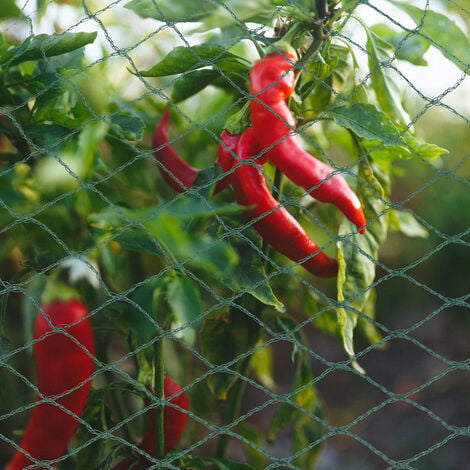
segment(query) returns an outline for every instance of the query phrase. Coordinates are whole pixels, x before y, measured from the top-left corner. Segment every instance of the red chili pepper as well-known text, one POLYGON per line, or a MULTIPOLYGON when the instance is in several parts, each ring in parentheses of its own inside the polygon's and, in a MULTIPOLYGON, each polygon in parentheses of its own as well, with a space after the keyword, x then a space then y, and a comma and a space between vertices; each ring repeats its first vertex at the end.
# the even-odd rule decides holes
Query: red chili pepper
POLYGON ((224 130, 219 137, 218 154, 217 160, 224 174, 226 174, 223 179, 219 180, 215 189, 215 193, 219 192, 230 184, 232 173, 229 173, 235 163, 235 159, 234 157, 240 137, 240 135, 232 134, 228 131, 224 130))
POLYGON ((336 260, 326 255, 310 238, 303 228, 296 220, 272 195, 267 188, 265 180, 260 170, 260 166, 252 160, 248 162, 246 159, 255 157, 256 151, 256 131, 252 128, 248 128, 241 136, 237 149, 237 154, 242 161, 241 165, 237 167, 232 176, 232 183, 237 201, 240 205, 250 207, 245 210, 245 214, 249 219, 254 220, 253 226, 258 232, 272 247, 292 260, 299 263, 314 275, 321 277, 332 277, 337 274, 338 264, 336 260))
MULTIPOLYGON (((169 142, 166 132, 169 125, 170 113, 168 108, 166 108, 154 131, 153 138, 154 156, 161 164, 159 167, 161 174, 168 184, 175 190, 181 193, 185 191, 192 186, 200 170, 195 168, 187 163, 178 155, 169 142)), ((233 165, 233 157, 232 153, 235 149, 239 136, 233 135, 224 130, 221 135, 219 140, 218 155, 218 161, 224 173, 230 170, 233 165)), ((214 193, 217 193, 226 188, 230 183, 230 175, 227 176, 218 181, 214 193)))
POLYGON ((162 175, 169 185, 178 192, 184 192, 187 188, 191 187, 199 171, 187 163, 175 152, 173 148, 168 142, 168 138, 166 132, 168 128, 170 115, 169 109, 166 108, 161 118, 154 131, 153 138, 154 156, 162 165, 159 168, 162 175))
POLYGON ((365 233, 365 217, 359 200, 347 183, 343 176, 335 172, 333 168, 317 159, 304 150, 298 136, 292 134, 295 127, 295 120, 287 105, 285 99, 294 91, 293 56, 284 52, 268 55, 254 64, 250 71, 250 92, 254 97, 250 102, 252 125, 256 132, 256 137, 260 150, 265 149, 266 157, 284 174, 296 184, 302 187, 319 201, 331 203, 337 206, 357 227, 361 233, 365 233))
POLYGON ((44 462, 60 458, 65 452, 75 432, 78 423, 76 417, 82 414, 91 384, 90 377, 93 370, 93 360, 90 356, 94 351, 91 325, 85 305, 77 299, 66 301, 57 300, 41 309, 45 312, 38 311, 34 323, 34 339, 38 341, 33 345, 33 353, 37 377, 37 387, 43 396, 54 400, 54 404, 48 403, 38 403, 33 409, 20 445, 23 451, 17 450, 5 470, 17 470, 22 469, 34 463, 24 452, 28 453, 37 460, 44 462), (70 336, 65 335, 58 329, 64 329, 70 336), (55 404, 58 404, 70 412, 65 412, 55 404))
MULTIPOLYGON (((165 454, 175 447, 183 432, 187 419, 187 414, 174 407, 168 406, 164 406, 164 452, 165 454)), ((170 398, 169 402, 185 410, 188 410, 188 401, 185 393, 181 391, 181 387, 176 381, 165 375, 164 382, 164 394, 166 399, 170 398)), ((148 411, 148 425, 146 433, 138 447, 150 455, 155 455, 156 444, 155 423, 155 417, 154 410, 148 411)), ((128 470, 132 464, 132 459, 128 458, 114 466, 114 470, 128 470)), ((144 457, 140 456, 140 464, 144 469, 153 464, 144 457)))

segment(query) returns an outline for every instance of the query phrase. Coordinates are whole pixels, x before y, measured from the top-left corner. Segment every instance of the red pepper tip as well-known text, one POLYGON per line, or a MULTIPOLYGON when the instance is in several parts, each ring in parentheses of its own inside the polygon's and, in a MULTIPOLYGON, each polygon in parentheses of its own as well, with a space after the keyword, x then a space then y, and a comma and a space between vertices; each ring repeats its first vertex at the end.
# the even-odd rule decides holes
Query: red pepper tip
POLYGON ((360 206, 358 213, 356 214, 355 221, 354 221, 358 230, 360 234, 364 234, 366 231, 366 219, 363 211, 361 207, 360 206))

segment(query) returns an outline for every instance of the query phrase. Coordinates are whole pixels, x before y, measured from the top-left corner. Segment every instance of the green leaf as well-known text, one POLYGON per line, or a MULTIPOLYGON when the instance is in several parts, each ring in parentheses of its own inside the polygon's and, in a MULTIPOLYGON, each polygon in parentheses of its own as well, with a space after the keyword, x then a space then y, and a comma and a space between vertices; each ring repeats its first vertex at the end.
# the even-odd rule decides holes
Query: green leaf
POLYGON ((342 0, 342 9, 347 12, 348 12, 354 9, 359 5, 363 3, 363 1, 361 0, 342 0))
POLYGON ((249 110, 249 102, 246 102, 239 111, 235 112, 227 118, 224 128, 234 135, 240 134, 250 126, 251 122, 249 110))
POLYGON ((42 34, 27 38, 21 45, 8 49, 0 58, 0 65, 16 65, 26 61, 43 59, 45 57, 51 57, 67 53, 73 51, 93 42, 98 34, 95 32, 90 33, 82 32, 80 33, 58 33, 50 35, 42 34))
MULTIPOLYGON (((273 307, 280 312, 284 312, 285 308, 282 302, 276 297, 268 280, 262 259, 257 251, 245 240, 235 236, 230 238, 230 244, 235 250, 238 255, 238 262, 223 280, 224 284, 234 292, 238 293, 242 291, 251 295, 262 303, 273 307)), ((261 250, 261 241, 259 236, 253 231, 244 230, 245 237, 250 237, 250 241, 261 250)), ((231 218, 231 224, 232 230, 236 225, 236 221, 231 218)))
POLYGON ((197 8, 192 0, 159 0, 158 3, 153 0, 133 0, 125 5, 125 8, 130 9, 143 18, 153 18, 166 23, 191 22, 201 19, 213 11, 214 5, 210 2, 205 1, 198 3, 197 8))
POLYGON ((288 336, 288 341, 291 341, 292 345, 291 359, 294 361, 295 357, 299 350, 299 344, 303 344, 302 333, 298 327, 298 323, 292 318, 287 316, 277 315, 275 321, 274 327, 276 331, 288 336))
POLYGON ((381 142, 385 145, 404 145, 404 141, 398 129, 386 114, 378 110, 374 105, 357 103, 350 106, 343 106, 330 109, 330 113, 335 121, 338 125, 352 130, 358 136, 370 140, 377 140, 381 142))
POLYGON ((202 25, 195 30, 198 32, 211 31, 217 28, 223 28, 234 25, 239 26, 248 22, 262 24, 271 26, 273 21, 274 7, 272 0, 232 0, 228 3, 220 4, 216 7, 213 3, 210 13, 201 18, 202 25))
POLYGON ((97 149, 99 145, 103 140, 107 134, 108 128, 107 124, 101 121, 91 121, 85 124, 80 133, 78 140, 78 147, 76 153, 77 156, 80 160, 80 174, 82 178, 87 179, 93 175, 94 171, 97 154, 97 149))
POLYGON ((155 213, 157 214, 163 211, 170 213, 182 221, 187 222, 198 218, 207 219, 213 218, 214 214, 223 215, 231 214, 240 212, 240 208, 235 204, 216 201, 203 200, 199 197, 187 194, 184 198, 180 198, 176 200, 163 201, 161 205, 157 206, 141 211, 134 211, 135 215, 139 215, 143 218, 151 217, 155 213))
POLYGON ((326 308, 325 301, 319 298, 317 294, 310 289, 305 289, 302 305, 303 305, 303 310, 307 315, 312 317, 312 323, 320 330, 335 337, 340 340, 342 339, 341 332, 338 324, 337 311, 331 308, 326 308), (317 313, 321 310, 321 314, 317 313))
MULTIPOLYGON (((300 390, 289 399, 298 405, 300 409, 287 402, 281 403, 277 409, 272 419, 267 435, 268 441, 274 441, 285 426, 292 423, 293 429, 291 434, 293 452, 301 452, 312 443, 321 438, 323 434, 323 425, 322 423, 324 416, 323 406, 312 383, 313 379, 308 363, 308 355, 302 354, 299 359, 293 386, 292 387, 292 392, 300 390), (306 411, 310 412, 318 418, 318 420, 308 415, 306 411)), ((296 461, 301 468, 313 468, 315 462, 321 449, 320 444, 313 448, 313 449, 303 453, 296 461)))
MULTIPOLYGON (((74 455, 76 467, 77 470, 86 470, 92 468, 98 468, 98 462, 113 452, 116 447, 120 445, 117 441, 99 439, 90 444, 93 435, 88 428, 80 424, 74 438, 77 447, 83 446, 79 453, 74 455)), ((83 418, 94 430, 104 432, 116 424, 112 418, 113 414, 107 405, 107 400, 105 399, 106 389, 97 389, 92 388, 89 393, 85 409, 83 414, 83 418)))
POLYGON ((382 145, 379 141, 367 141, 363 140, 362 143, 366 154, 370 155, 373 160, 379 164, 383 165, 385 168, 389 167, 389 163, 397 159, 408 158, 412 156, 411 152, 407 147, 403 146, 382 145))
POLYGON ((331 101, 333 86, 333 79, 331 75, 323 80, 315 81, 315 85, 310 94, 309 94, 305 103, 309 111, 312 110, 316 112, 322 111, 328 107, 331 101))
POLYGON ((196 338, 195 328, 197 324, 193 322, 202 314, 202 302, 200 292, 194 281, 187 277, 176 277, 168 284, 167 288, 168 302, 173 314, 174 321, 173 324, 173 329, 184 328, 176 334, 182 337, 189 345, 193 346, 196 338), (193 323, 190 325, 186 324, 193 323))
MULTIPOLYGON (((263 434, 254 426, 245 421, 240 423, 237 428, 240 434, 247 440, 257 445, 261 449, 265 448, 265 443, 263 438, 263 434)), ((255 468, 259 469, 267 467, 268 463, 267 457, 261 452, 249 445, 243 442, 243 448, 248 460, 253 466, 255 468)))
POLYGON ((192 266, 210 273, 217 279, 226 277, 237 261, 237 254, 224 240, 212 237, 207 231, 207 223, 217 214, 230 213, 240 211, 237 205, 213 201, 209 201, 188 195, 184 198, 179 198, 161 203, 143 210, 120 208, 117 212, 115 207, 105 209, 90 216, 88 220, 101 230, 118 230, 129 225, 129 220, 136 228, 140 225, 148 230, 150 237, 145 238, 132 232, 130 235, 123 233, 119 235, 118 241, 128 248, 154 254, 163 258, 170 265, 179 262, 184 262, 185 266, 192 266), (120 216, 119 212, 123 213, 125 217, 120 216))
POLYGON ((210 69, 205 69, 203 70, 198 70, 186 74, 180 77, 174 84, 171 98, 173 102, 178 103, 194 95, 212 83, 220 75, 217 71, 210 69))
POLYGON ((421 142, 409 132, 406 132, 403 136, 408 148, 410 149, 411 153, 415 154, 423 158, 432 159, 449 153, 449 151, 436 145, 431 143, 421 142))
POLYGON ((353 224, 345 220, 340 228, 341 240, 337 243, 339 268, 337 281, 338 299, 345 306, 337 309, 338 321, 340 326, 344 349, 350 356, 354 356, 354 348, 353 333, 357 323, 358 312, 362 312, 373 291, 371 287, 375 277, 375 260, 377 259, 379 246, 385 238, 387 231, 387 221, 384 212, 386 206, 382 201, 385 191, 366 158, 359 163, 359 176, 366 184, 358 187, 358 195, 361 201, 367 221, 367 232, 362 235, 358 234, 353 224))
POLYGON ((230 71, 224 72, 222 71, 212 84, 214 86, 232 93, 236 95, 236 97, 242 99, 246 98, 247 92, 247 83, 248 71, 245 75, 238 72, 234 72, 230 71))
POLYGON ((152 221, 161 215, 165 216, 170 215, 182 223, 187 223, 199 219, 210 219, 216 214, 232 214, 240 211, 240 207, 234 204, 215 201, 202 200, 198 197, 188 194, 183 198, 164 200, 159 204, 143 209, 128 209, 124 207, 107 208, 100 212, 93 215, 90 220, 96 223, 102 228, 118 228, 122 225, 128 224, 124 217, 129 219, 138 224, 152 221), (118 213, 122 212, 123 216, 118 213))
POLYGON ((172 102, 180 102, 194 95, 209 85, 217 86, 224 89, 234 90, 233 83, 243 90, 246 88, 245 82, 248 72, 247 66, 233 60, 219 62, 217 69, 205 69, 187 73, 181 76, 175 83, 173 87, 172 98, 172 102))
POLYGON ((370 104, 357 103, 349 106, 342 106, 330 109, 329 112, 337 124, 352 131, 357 136, 367 141, 361 141, 366 150, 371 153, 375 160, 379 160, 385 163, 400 158, 410 157, 414 155, 419 157, 432 159, 448 153, 448 151, 434 144, 421 142, 417 138, 413 136, 409 130, 401 131, 386 114, 370 104))
POLYGON ((423 10, 407 3, 390 0, 396 5, 407 13, 411 17, 418 27, 419 33, 436 48, 448 59, 468 74, 470 63, 470 40, 467 34, 463 32, 455 22, 446 15, 430 10, 423 10))
POLYGON ((398 60, 403 60, 419 66, 426 66, 427 62, 423 57, 429 48, 430 43, 421 36, 413 34, 395 31, 387 25, 383 24, 377 24, 371 27, 372 32, 383 40, 389 43, 398 60))
MULTIPOLYGON (((202 326, 199 337, 201 344, 201 351, 205 358, 214 364, 220 365, 238 359, 229 369, 236 371, 243 367, 246 358, 240 358, 239 357, 254 347, 259 339, 260 331, 260 326, 244 312, 232 308, 227 315, 205 320, 202 326)), ((219 372, 211 375, 208 379, 208 384, 212 394, 218 399, 225 400, 230 389, 238 379, 237 375, 227 372, 219 372)))
POLYGON ((152 254, 160 257, 162 254, 155 243, 148 235, 138 231, 132 230, 124 230, 114 239, 124 250, 135 251, 152 254))
POLYGON ((306 64, 305 69, 301 76, 302 81, 297 88, 303 108, 308 112, 313 111, 317 113, 327 108, 331 100, 334 89, 338 87, 337 82, 343 82, 342 72, 344 68, 347 74, 350 70, 350 63, 348 59, 349 49, 335 45, 328 44, 323 51, 315 56, 314 60, 306 64), (332 83, 335 82, 335 88, 332 83))
MULTIPOLYGON (((46 60, 40 60, 38 63, 38 70, 43 70, 47 73, 55 74, 56 80, 58 79, 57 74, 58 73, 65 75, 64 71, 70 69, 83 69, 82 61, 83 61, 85 54, 84 48, 82 47, 73 51, 47 58, 46 60)), ((62 81, 61 76, 59 80, 62 81)), ((77 77, 73 77, 74 80, 77 77)), ((88 85, 92 86, 94 85, 90 84, 88 85)))
POLYGON ((245 30, 240 24, 233 24, 233 25, 222 27, 220 28, 220 32, 217 30, 209 31, 205 39, 205 44, 212 44, 224 47, 228 49, 238 43, 244 39, 250 38, 249 31, 245 30))
POLYGON ((144 344, 151 340, 155 335, 156 331, 154 321, 156 317, 156 310, 157 306, 155 300, 156 293, 166 286, 166 278, 151 278, 147 280, 132 293, 131 299, 135 305, 131 307, 132 311, 125 320, 126 326, 131 330, 135 337, 138 345, 144 344))
POLYGON ((36 12, 38 19, 38 20, 42 18, 45 13, 47 9, 47 0, 36 0, 36 12))
POLYGON ((21 15, 21 11, 18 7, 15 2, 15 0, 2 0, 2 5, 0 11, 0 19, 11 18, 19 18, 21 15))
POLYGON ((215 239, 206 234, 201 234, 197 237, 192 233, 191 235, 181 222, 173 215, 167 212, 162 212, 158 217, 151 221, 145 222, 145 225, 152 234, 173 258, 178 261, 184 261, 210 272, 215 276, 225 276, 232 268, 237 259, 235 252, 222 240, 215 239))
POLYGON ((308 446, 322 437, 322 426, 317 422, 312 419, 294 425, 292 436, 292 447, 295 452, 302 453, 295 461, 299 468, 314 468, 322 450, 324 444, 321 442, 317 444, 311 449, 304 451, 308 446))
POLYGON ((199 187, 198 194, 204 198, 209 199, 212 195, 215 188, 216 182, 219 178, 222 173, 220 165, 216 162, 213 166, 205 168, 198 172, 195 181, 194 179, 193 187, 199 187))
POLYGON ((180 46, 175 48, 164 58, 154 66, 148 70, 139 72, 140 76, 151 77, 159 77, 177 74, 211 65, 225 59, 232 58, 236 59, 236 56, 228 52, 222 47, 207 45, 198 45, 191 47, 186 47, 180 46))
MULTIPOLYGON (((166 286, 166 279, 162 278, 148 279, 145 283, 133 292, 131 299, 136 305, 127 310, 127 314, 124 320, 124 325, 132 332, 132 350, 136 349, 150 342, 158 332, 154 323, 156 320, 162 327, 164 322, 168 326, 170 313, 165 309, 166 305, 162 302, 158 301, 162 296, 160 295, 166 286)), ((154 363, 153 344, 147 347, 139 349, 135 356, 138 364, 138 382, 149 387, 153 386, 154 376, 154 363)))
POLYGON ((376 99, 380 107, 394 122, 406 124, 408 120, 406 113, 401 106, 400 99, 396 90, 396 85, 390 78, 384 65, 390 58, 383 49, 379 47, 380 38, 373 33, 366 25, 362 23, 366 32, 367 36, 366 48, 368 53, 368 62, 371 84, 376 96, 376 99))
MULTIPOLYGON (((376 326, 371 320, 375 320, 375 309, 376 293, 375 289, 371 289, 367 300, 363 308, 363 312, 367 317, 358 316, 357 326, 358 330, 365 338, 370 344, 376 343, 384 339, 376 326)), ((387 345, 383 344, 380 347, 380 349, 384 349, 387 345)))
POLYGON ((0 58, 10 45, 5 38, 4 34, 0 32, 0 58))
POLYGON ((225 276, 227 272, 230 272, 237 259, 235 251, 223 240, 213 238, 201 227, 202 232, 197 236, 189 231, 189 227, 193 225, 198 219, 212 219, 215 214, 228 213, 239 210, 237 206, 230 204, 218 203, 214 201, 203 201, 195 197, 188 197, 175 201, 167 201, 158 206, 142 211, 126 211, 135 220, 143 220, 144 225, 161 245, 175 260, 187 261, 218 276, 225 276))
POLYGON ((273 368, 273 352, 271 348, 267 347, 262 348, 257 350, 253 355, 250 364, 253 373, 262 384, 267 388, 271 390, 276 390, 277 386, 273 378, 272 372, 273 368))
POLYGON ((411 212, 394 210, 395 211, 390 212, 389 221, 391 231, 392 230, 401 232, 405 234, 406 236, 411 237, 427 238, 429 234, 428 230, 421 224, 417 221, 415 217, 411 212))
MULTIPOLYGON (((354 356, 354 332, 357 322, 357 314, 345 308, 340 307, 337 311, 337 319, 340 330, 344 349, 349 356, 354 356)), ((349 277, 347 277, 347 269, 350 267, 351 261, 345 258, 342 252, 338 248, 338 258, 339 268, 337 280, 338 290, 338 301, 344 302, 345 298, 343 292, 343 287, 349 277)))
POLYGON ((48 147, 58 143, 58 141, 64 141, 73 134, 69 128, 54 124, 37 124, 32 126, 26 127, 24 130, 26 135, 27 135, 38 145, 44 147, 48 147))
MULTIPOLYGON (((71 128, 79 128, 84 122, 83 116, 79 116, 74 113, 77 106, 78 96, 76 89, 70 82, 58 79, 57 74, 51 73, 46 73, 36 77, 35 80, 29 83, 29 91, 33 94, 35 89, 42 91, 35 100, 33 109, 34 117, 36 122, 52 122, 56 124, 71 128)), ((87 122, 90 117, 88 111, 86 117, 87 122)))
POLYGON ((116 127, 124 136, 127 139, 135 141, 140 140, 142 137, 143 131, 145 126, 143 121, 138 117, 127 114, 121 113, 113 113, 110 118, 112 125, 116 127))

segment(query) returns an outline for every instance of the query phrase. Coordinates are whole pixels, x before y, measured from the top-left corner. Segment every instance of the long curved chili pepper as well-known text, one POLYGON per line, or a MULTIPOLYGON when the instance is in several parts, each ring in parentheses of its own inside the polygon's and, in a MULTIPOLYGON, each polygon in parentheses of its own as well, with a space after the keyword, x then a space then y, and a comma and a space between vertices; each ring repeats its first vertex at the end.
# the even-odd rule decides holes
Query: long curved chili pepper
MULTIPOLYGON (((187 419, 187 414, 176 408, 169 406, 164 406, 164 452, 165 454, 175 447, 183 432, 187 419)), ((185 393, 181 391, 181 387, 176 381, 166 375, 164 378, 164 396, 173 404, 185 410, 188 410, 188 401, 185 393)), ((138 447, 150 455, 155 455, 156 442, 155 419, 154 409, 148 411, 148 424, 146 433, 138 447)), ((132 463, 132 459, 128 458, 114 466, 112 470, 130 470, 132 463)), ((140 456, 140 464, 144 469, 153 464, 144 457, 140 456)))
POLYGON ((361 233, 365 232, 365 217, 359 200, 342 175, 336 173, 332 167, 317 159, 303 149, 300 139, 297 135, 292 135, 292 129, 295 129, 295 120, 285 101, 294 90, 293 56, 285 52, 270 54, 254 63, 250 71, 250 92, 253 96, 250 102, 252 125, 256 132, 256 138, 260 149, 264 149, 266 157, 284 174, 292 181, 306 190, 313 197, 320 201, 334 204, 343 212, 345 216, 355 224, 361 233))
MULTIPOLYGON (((169 126, 170 112, 166 107, 160 120, 157 124, 154 131, 153 138, 154 156, 162 165, 158 167, 166 182, 175 190, 182 193, 192 186, 200 170, 190 165, 180 157, 170 144, 166 132, 169 126)), ((239 137, 224 130, 219 139, 218 156, 217 160, 225 173, 231 169, 233 165, 233 153, 236 147, 239 137)), ((217 182, 214 193, 218 193, 227 187, 230 183, 230 175, 228 175, 217 182)))
POLYGON ((263 238, 267 242, 275 249, 292 260, 299 263, 314 275, 321 277, 332 277, 337 274, 338 264, 336 260, 323 253, 293 216, 274 198, 268 189, 264 178, 257 163, 245 159, 255 156, 256 150, 256 143, 255 132, 253 128, 249 128, 242 135, 237 147, 237 154, 242 163, 237 167, 232 175, 232 184, 237 201, 240 205, 249 207, 245 210, 245 214, 249 219, 254 220, 253 226, 263 238))
MULTIPOLYGON (((25 453, 29 454, 35 459, 42 462, 58 459, 64 454, 75 432, 78 423, 76 417, 82 414, 91 384, 90 377, 93 370, 93 361, 90 355, 94 351, 91 325, 85 305, 77 299, 66 301, 57 300, 42 308, 44 314, 39 311, 36 315, 34 323, 34 339, 33 354, 37 377, 37 387, 43 396, 54 400, 54 404, 42 402, 34 406, 23 437, 19 445, 22 450, 17 450, 7 465, 5 470, 19 470, 35 463, 25 453), (69 336, 62 333, 61 329, 66 330, 69 336), (68 411, 58 408, 57 403, 68 411)), ((38 466, 34 468, 47 468, 38 466)))

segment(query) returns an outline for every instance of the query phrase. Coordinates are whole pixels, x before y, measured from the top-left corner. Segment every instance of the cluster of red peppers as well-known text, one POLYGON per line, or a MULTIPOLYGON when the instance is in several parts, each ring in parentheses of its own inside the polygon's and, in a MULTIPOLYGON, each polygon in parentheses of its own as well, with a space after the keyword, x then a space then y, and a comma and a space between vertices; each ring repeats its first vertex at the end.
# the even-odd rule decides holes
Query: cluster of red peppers
MULTIPOLYGON (((35 316, 33 336, 34 340, 33 353, 37 379, 37 387, 42 397, 36 397, 37 403, 34 407, 18 449, 6 465, 5 470, 20 470, 31 467, 45 469, 40 463, 48 464, 47 468, 56 460, 62 457, 74 436, 78 423, 78 418, 82 416, 90 388, 94 366, 93 361, 94 349, 92 329, 86 306, 79 299, 72 299, 67 301, 57 300, 41 308, 35 316), (49 398, 52 402, 44 401, 49 398)), ((185 427, 187 416, 182 410, 188 410, 187 398, 178 383, 166 375, 164 381, 164 396, 173 406, 164 406, 164 453, 169 452, 177 443, 185 427)), ((147 431, 138 448, 150 455, 155 455, 156 437, 154 412, 151 408, 148 413, 148 422, 147 431)), ((133 464, 130 458, 117 463, 115 470, 131 468, 133 464)), ((145 469, 153 464, 142 455, 139 456, 140 465, 145 469)))
MULTIPOLYGON (((297 221, 272 195, 267 187, 261 166, 269 160, 293 182, 303 188, 315 199, 333 204, 339 208, 349 220, 355 224, 360 233, 364 233, 366 220, 359 200, 344 178, 331 167, 305 151, 295 131, 295 120, 286 102, 293 92, 295 84, 294 67, 294 57, 286 52, 275 52, 267 55, 253 64, 250 71, 250 104, 251 126, 240 135, 232 135, 225 129, 220 137, 217 160, 225 176, 216 183, 215 194, 231 184, 238 203, 246 208, 244 212, 263 239, 275 249, 319 277, 335 277, 339 268, 337 260, 325 254, 297 221)), ((155 129, 153 138, 154 154, 163 177, 176 191, 183 192, 192 186, 199 171, 185 162, 170 145, 166 133, 169 122, 169 112, 167 108, 155 129)))

